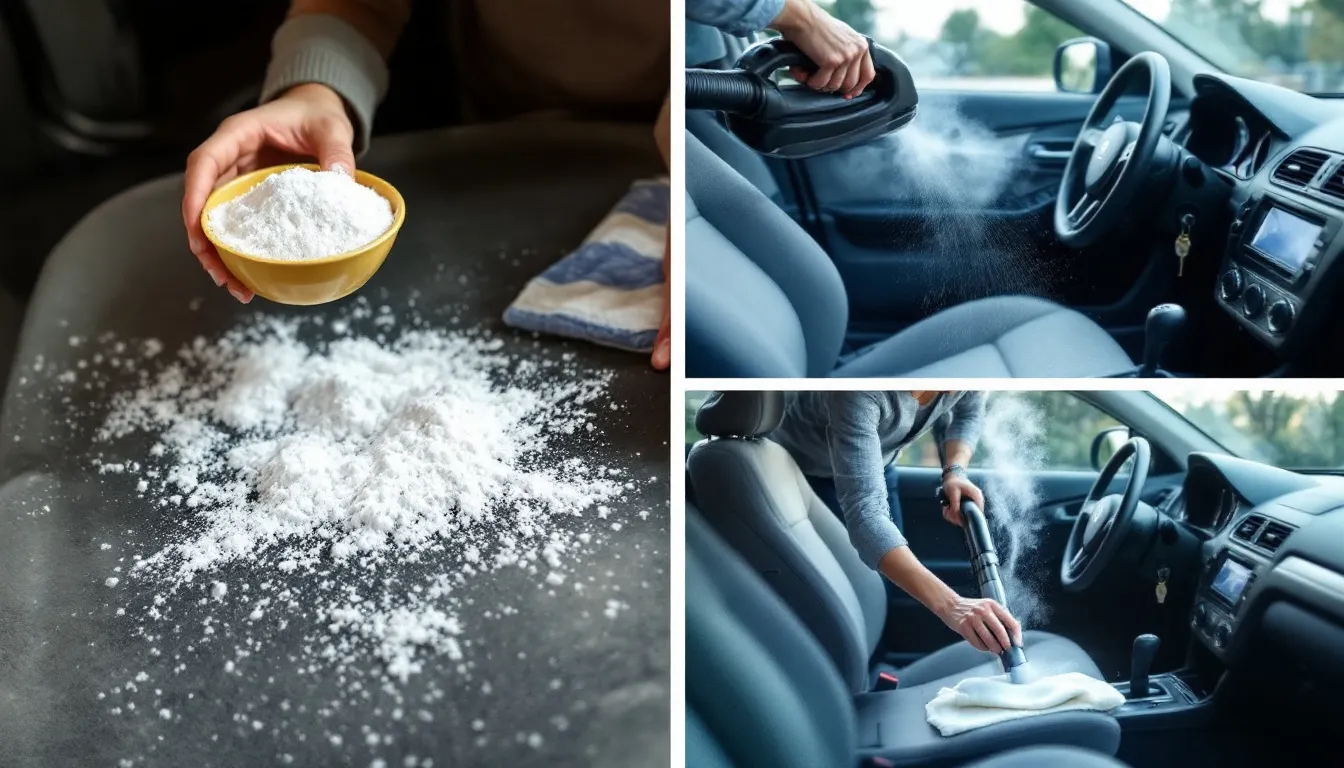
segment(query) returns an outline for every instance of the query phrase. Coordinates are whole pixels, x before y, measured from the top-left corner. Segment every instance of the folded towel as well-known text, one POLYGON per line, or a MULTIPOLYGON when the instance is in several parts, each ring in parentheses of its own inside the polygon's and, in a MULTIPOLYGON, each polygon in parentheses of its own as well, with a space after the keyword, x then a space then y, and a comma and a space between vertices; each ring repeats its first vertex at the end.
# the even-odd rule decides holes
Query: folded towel
POLYGON ((1011 684, 1006 675, 965 679, 952 688, 943 688, 926 706, 927 721, 945 737, 1001 722, 1020 718, 1073 710, 1089 710, 1108 711, 1124 703, 1126 698, 1108 683, 1078 672, 1046 676, 1025 684, 1011 684))
POLYGON ((662 317, 665 287, 662 266, 669 209, 669 190, 667 178, 636 181, 627 194, 577 249, 531 280, 504 314, 505 324, 522 329, 576 338, 631 351, 651 352, 662 317))

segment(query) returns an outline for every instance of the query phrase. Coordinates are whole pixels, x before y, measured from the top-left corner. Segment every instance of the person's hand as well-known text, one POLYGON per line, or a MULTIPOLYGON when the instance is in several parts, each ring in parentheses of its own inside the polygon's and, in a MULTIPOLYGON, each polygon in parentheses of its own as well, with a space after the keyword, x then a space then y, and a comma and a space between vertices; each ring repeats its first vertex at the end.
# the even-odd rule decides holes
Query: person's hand
POLYGON ((785 0, 784 7, 770 25, 785 39, 797 45, 818 67, 813 74, 796 67, 790 70, 790 77, 819 91, 841 93, 847 100, 857 96, 872 82, 876 74, 870 53, 868 40, 845 23, 831 16, 812 0, 785 0))
POLYGON ((671 226, 667 230, 667 239, 663 262, 664 287, 663 298, 663 312, 660 327, 655 339, 651 360, 652 366, 657 370, 666 370, 670 367, 671 305, 671 276, 670 269, 671 249, 670 240, 671 226))
POLYGON ((947 472, 942 479, 942 487, 945 501, 942 511, 944 519, 959 527, 963 525, 963 518, 961 512, 961 506, 963 499, 968 499, 974 502, 981 510, 985 509, 984 499, 982 491, 963 474, 956 472, 947 472))
POLYGON ((1002 605, 991 599, 966 598, 958 596, 956 600, 938 612, 938 616, 945 624, 978 650, 999 653, 1014 644, 1022 646, 1021 625, 1002 605))
MULTIPOLYGON (((666 370, 670 367, 671 315, 671 221, 666 225, 666 241, 662 268, 664 277, 663 310, 660 327, 655 339, 651 359, 652 366, 657 370, 666 370)), ((670 151, 670 100, 666 98, 655 126, 655 140, 667 167, 671 168, 670 151)))
POLYGON ((354 170, 353 142, 354 130, 343 100, 335 91, 321 84, 302 84, 290 89, 273 101, 227 118, 209 138, 187 157, 182 213, 190 249, 218 286, 227 285, 229 292, 240 302, 249 302, 253 294, 228 272, 215 249, 204 235, 200 219, 207 197, 219 185, 252 170, 304 158, 314 158, 323 170, 354 170))

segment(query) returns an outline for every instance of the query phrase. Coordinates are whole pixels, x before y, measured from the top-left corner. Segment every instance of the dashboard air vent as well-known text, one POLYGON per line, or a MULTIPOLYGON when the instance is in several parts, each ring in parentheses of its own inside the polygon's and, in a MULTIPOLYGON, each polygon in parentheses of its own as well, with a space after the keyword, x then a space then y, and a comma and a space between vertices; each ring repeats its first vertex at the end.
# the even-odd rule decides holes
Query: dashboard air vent
POLYGON ((1330 157, 1323 152, 1307 149, 1299 149, 1292 153, 1280 163, 1273 173, 1273 180, 1283 185, 1300 188, 1305 187, 1330 157))
POLYGON ((1321 189, 1322 193, 1338 198, 1344 199, 1344 165, 1336 168, 1330 175, 1322 185, 1321 189))
POLYGON ((1257 533, 1263 525, 1266 520, 1262 517, 1253 515, 1248 517, 1239 524, 1233 534, 1233 538, 1250 543, 1255 542, 1257 533))
POLYGON ((1293 530, 1289 527, 1276 522, 1269 522, 1259 536, 1256 542, 1261 548, 1271 553, 1276 552, 1293 530))

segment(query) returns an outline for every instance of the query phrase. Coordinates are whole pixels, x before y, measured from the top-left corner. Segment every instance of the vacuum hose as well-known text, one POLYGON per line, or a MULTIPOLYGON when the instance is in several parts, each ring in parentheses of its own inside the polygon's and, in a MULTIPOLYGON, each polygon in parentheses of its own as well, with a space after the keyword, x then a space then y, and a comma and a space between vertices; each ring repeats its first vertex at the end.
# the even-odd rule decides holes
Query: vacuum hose
POLYGON ((859 95, 847 100, 843 94, 820 92, 804 85, 775 82, 774 75, 778 70, 795 68, 815 72, 816 66, 795 44, 777 38, 747 48, 731 70, 687 69, 685 83, 685 109, 724 112, 726 127, 751 148, 764 155, 792 159, 805 158, 866 142, 906 126, 917 114, 918 95, 908 68, 893 51, 870 42, 875 78, 859 95))
MULTIPOLYGON (((986 517, 975 502, 964 498, 961 504, 962 528, 970 560, 971 569, 982 598, 994 600, 1006 609, 1008 605, 1006 593, 999 572, 999 562, 986 517)), ((1025 667, 1027 660, 1023 648, 1015 644, 999 654, 1001 663, 1011 682, 1019 683, 1028 682, 1025 667)), ((938 494, 941 502, 946 503, 940 487, 938 494)))
POLYGON ((723 70, 687 69, 685 73, 685 97, 687 109, 695 109, 721 111, 744 115, 754 115, 760 110, 764 100, 764 91, 761 79, 742 70, 723 70))

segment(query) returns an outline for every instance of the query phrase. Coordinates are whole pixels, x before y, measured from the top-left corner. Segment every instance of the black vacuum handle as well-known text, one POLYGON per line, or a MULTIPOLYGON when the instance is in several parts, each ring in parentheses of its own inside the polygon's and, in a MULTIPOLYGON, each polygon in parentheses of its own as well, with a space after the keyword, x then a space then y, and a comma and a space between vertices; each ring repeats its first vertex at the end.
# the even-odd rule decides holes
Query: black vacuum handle
POLYGON ((868 40, 876 78, 862 93, 852 99, 845 99, 843 94, 822 92, 803 85, 779 85, 770 78, 779 69, 797 67, 813 73, 818 67, 794 43, 777 38, 751 47, 738 60, 734 70, 686 69, 686 108, 720 111, 765 120, 796 118, 838 110, 854 111, 890 97, 894 88, 899 88, 897 73, 909 73, 892 52, 868 40))

